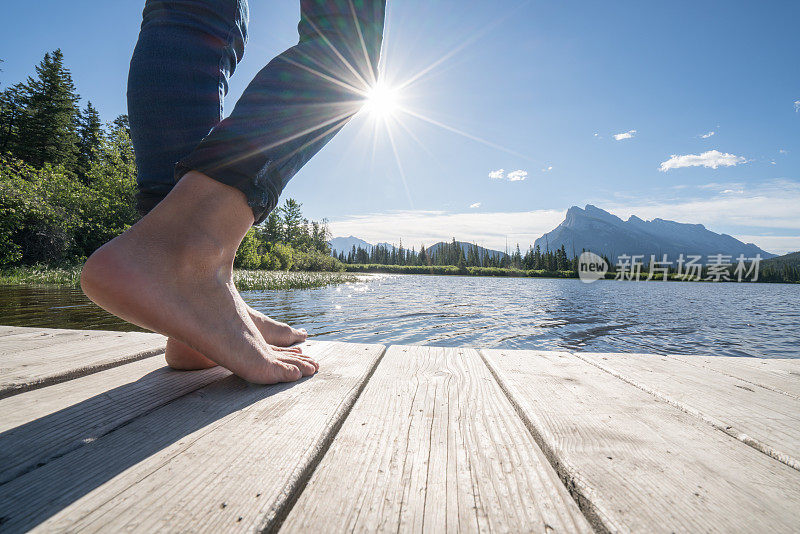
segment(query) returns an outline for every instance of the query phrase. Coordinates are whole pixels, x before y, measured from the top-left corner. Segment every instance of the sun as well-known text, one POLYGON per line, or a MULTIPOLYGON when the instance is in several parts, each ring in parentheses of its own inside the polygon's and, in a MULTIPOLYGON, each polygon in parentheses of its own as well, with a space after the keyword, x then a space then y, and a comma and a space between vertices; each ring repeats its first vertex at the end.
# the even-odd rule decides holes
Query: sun
POLYGON ((378 118, 387 118, 393 115, 398 109, 398 105, 397 90, 382 82, 379 82, 366 92, 364 104, 362 110, 378 118))

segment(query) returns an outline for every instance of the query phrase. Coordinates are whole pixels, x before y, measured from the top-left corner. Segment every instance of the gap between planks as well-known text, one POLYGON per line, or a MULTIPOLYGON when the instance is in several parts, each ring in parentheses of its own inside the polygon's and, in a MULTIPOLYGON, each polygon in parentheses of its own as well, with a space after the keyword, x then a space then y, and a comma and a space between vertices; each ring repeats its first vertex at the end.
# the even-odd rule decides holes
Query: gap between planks
MULTIPOLYGON (((573 356, 667 403, 684 412, 701 420, 716 429, 730 436, 764 454, 800 472, 800 461, 790 454, 771 445, 762 439, 756 438, 737 427, 736 416, 727 421, 711 415, 711 409, 704 409, 687 402, 681 402, 659 388, 647 385, 642 379, 635 379, 621 371, 598 361, 598 357, 604 354, 584 354, 572 352, 573 356)), ((713 369, 694 366, 707 372, 714 373, 732 380, 741 380, 737 377, 726 373, 721 373, 713 369)), ((657 355, 635 355, 639 358, 657 358, 663 356, 657 355)), ((683 363, 681 360, 670 359, 673 365, 683 363)), ((620 358, 627 358, 631 356, 624 354, 620 354, 620 358)), ((764 387, 765 392, 778 393, 769 389, 764 387)), ((604 355, 613 358, 614 354, 604 355)), ((796 424, 797 420, 787 422, 796 424)), ((739 407, 744 403, 738 402, 739 407)), ((794 402, 797 400, 790 396, 794 402)))
POLYGON ((350 412, 326 456, 322 459, 281 527, 281 532, 456 532, 524 532, 591 532, 590 526, 475 349, 392 345, 350 412))
POLYGON ((296 497, 298 485, 302 485, 325 452, 386 350, 385 346, 313 341, 309 354, 319 357, 323 367, 316 377, 274 386, 252 386, 232 375, 181 397, 131 421, 99 439, 0 486, 0 515, 6 520, 2 527, 10 532, 29 530, 123 530, 129 527, 144 531, 175 529, 220 531, 269 530, 274 519, 283 515, 296 497))
MULTIPOLYGON (((60 383, 161 354, 164 350, 166 338, 158 334, 148 333, 131 333, 100 331, 75 331, 81 334, 75 339, 71 338, 45 347, 39 347, 37 342, 31 349, 22 343, 19 351, 7 353, 0 361, 0 368, 3 374, 0 378, 0 399, 60 383)), ((44 330, 40 334, 50 339, 69 331, 59 330, 52 331, 44 330)), ((25 336, 31 333, 28 329, 20 333, 25 336)), ((6 340, 15 336, 11 333, 6 340)), ((9 345, 9 341, 2 345, 9 345)))
POLYGON ((481 350, 480 354, 536 441, 597 530, 667 532, 682 531, 771 530, 775 532, 796 532, 796 508, 800 505, 800 476, 797 471, 749 447, 656 397, 566 352, 481 350))

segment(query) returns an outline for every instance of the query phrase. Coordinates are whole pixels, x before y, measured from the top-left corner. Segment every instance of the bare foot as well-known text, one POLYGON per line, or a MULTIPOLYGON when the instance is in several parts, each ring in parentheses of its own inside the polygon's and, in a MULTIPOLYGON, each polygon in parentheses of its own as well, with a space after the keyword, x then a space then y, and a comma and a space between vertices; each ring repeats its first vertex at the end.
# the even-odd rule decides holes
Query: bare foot
MULTIPOLYGON (((251 318, 267 343, 271 345, 278 351, 297 352, 302 353, 301 347, 291 347, 308 339, 305 329, 296 329, 284 323, 276 321, 245 304, 251 318)), ((181 370, 195 370, 211 368, 218 364, 206 358, 203 354, 173 338, 168 338, 165 353, 166 362, 172 369, 181 370)), ((319 366, 315 364, 317 371, 319 366)))
POLYGON ((252 319, 264 337, 265 341, 270 344, 280 347, 289 347, 298 343, 304 342, 307 338, 307 332, 303 329, 296 329, 287 324, 277 321, 254 309, 247 305, 248 311, 252 319))
POLYGON ((127 231, 99 249, 89 258, 82 271, 81 286, 88 297, 106 310, 130 322, 165 335, 190 347, 212 362, 218 363, 248 381, 265 384, 290 381, 314 374, 318 367, 313 359, 296 351, 279 350, 267 343, 234 286, 231 279, 233 258, 240 241, 253 222, 252 212, 241 192, 193 171, 185 175, 159 205, 127 231))

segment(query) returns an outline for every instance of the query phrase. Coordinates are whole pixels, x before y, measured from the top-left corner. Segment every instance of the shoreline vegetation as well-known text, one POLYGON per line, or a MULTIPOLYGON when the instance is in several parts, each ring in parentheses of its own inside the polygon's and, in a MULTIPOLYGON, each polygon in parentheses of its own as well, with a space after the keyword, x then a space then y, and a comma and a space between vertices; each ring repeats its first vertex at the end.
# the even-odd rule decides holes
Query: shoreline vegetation
MULTIPOLYGON (((344 270, 326 271, 315 271, 244 269, 234 269, 234 282, 239 291, 264 290, 312 289, 333 285, 356 283, 365 279, 363 275, 374 274, 407 274, 453 276, 578 279, 577 272, 570 270, 552 271, 544 270, 489 267, 461 267, 449 265, 412 266, 408 265, 354 264, 344 265, 344 270)), ((38 265, 7 268, 0 270, 0 285, 54 286, 79 288, 80 266, 54 267, 38 265)), ((708 282, 708 280, 689 280, 685 276, 669 273, 667 282, 708 282)), ((661 273, 654 274, 651 280, 647 280, 647 273, 643 271, 639 281, 663 282, 663 277, 661 273)), ((758 282, 777 283, 798 283, 793 281, 781 280, 765 280, 759 279, 758 282)), ((604 280, 616 280, 616 273, 610 271, 604 275, 604 280)), ((732 277, 730 281, 721 280, 722 282, 739 283, 732 277)), ((748 280, 742 282, 753 283, 748 280)))
MULTIPOLYGON (((345 283, 356 283, 364 278, 355 273, 339 272, 277 271, 251 270, 238 269, 234 271, 234 282, 239 291, 261 290, 310 289, 345 283)), ((62 267, 32 266, 34 267, 16 267, 0 271, 0 285, 56 286, 79 288, 81 266, 62 267)))
MULTIPOLYGON (((474 243, 460 242, 453 238, 451 242, 440 242, 426 249, 423 244, 418 251, 414 248, 404 248, 402 243, 397 247, 386 244, 375 245, 369 249, 353 246, 349 252, 340 251, 336 257, 348 272, 356 272, 514 277, 578 278, 579 260, 578 253, 570 257, 563 245, 558 249, 542 251, 539 246, 531 247, 523 253, 517 244, 515 251, 509 254, 483 248, 474 243)), ((741 266, 732 258, 732 264, 715 266, 708 263, 696 266, 691 275, 687 275, 688 266, 679 274, 676 265, 666 266, 655 265, 651 276, 649 263, 615 265, 606 255, 599 255, 608 267, 604 279, 617 279, 619 267, 627 272, 618 274, 621 279, 627 281, 664 281, 663 268, 668 268, 667 281, 734 281, 751 282, 755 267, 750 261, 741 266), (743 277, 737 271, 737 267, 745 267, 749 276, 743 277), (639 277, 631 276, 634 269, 640 273, 639 277)), ((800 256, 800 252, 775 258, 759 261, 757 282, 800 283, 800 256)))
MULTIPOLYGON (((486 267, 472 267, 444 266, 436 265, 424 266, 367 264, 346 265, 347 272, 358 273, 389 274, 420 274, 466 276, 538 278, 578 279, 577 271, 570 270, 552 271, 546 270, 486 267)), ((686 276, 675 273, 668 273, 667 282, 711 282, 705 279, 696 280, 686 276)), ((627 279, 623 281, 646 281, 659 282, 664 281, 662 273, 656 273, 648 280, 648 272, 643 269, 639 280, 631 280, 627 279)), ((754 283, 762 282, 769 283, 798 283, 797 281, 778 279, 760 279, 754 283)), ((605 274, 604 280, 616 280, 617 273, 610 271, 605 274)), ((730 280, 720 280, 720 282, 737 283, 734 273, 729 273, 730 280)), ((742 280, 742 283, 753 283, 749 280, 742 280)), ((704 271, 703 277, 708 276, 704 271)))

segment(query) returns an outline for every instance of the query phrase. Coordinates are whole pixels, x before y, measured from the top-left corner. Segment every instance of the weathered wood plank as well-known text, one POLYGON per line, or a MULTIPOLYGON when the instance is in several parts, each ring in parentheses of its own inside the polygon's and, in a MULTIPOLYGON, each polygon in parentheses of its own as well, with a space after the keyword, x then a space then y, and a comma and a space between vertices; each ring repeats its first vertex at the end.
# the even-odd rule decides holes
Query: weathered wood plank
POLYGON ((24 393, 0 400, 0 485, 102 436, 139 416, 172 400, 231 374, 228 370, 218 367, 201 371, 183 372, 169 370, 161 356, 155 356, 51 386, 24 393))
POLYGON ((516 405, 532 432, 568 486, 572 488, 586 514, 612 531, 667 532, 684 531, 688 532, 749 531, 797 532, 797 512, 800 508, 800 473, 738 441, 679 409, 570 354, 552 352, 487 350, 481 352, 503 388, 516 405))
POLYGON ((0 337, 10 335, 14 335, 28 331, 39 331, 43 330, 39 328, 27 327, 22 327, 7 325, 0 325, 0 337))
POLYGON ((391 346, 280 530, 288 532, 423 532, 487 531, 588 532, 591 528, 474 349, 391 346))
POLYGON ((60 329, 28 328, 21 328, 13 327, 15 331, 10 332, 6 335, 0 336, 0 359, 6 355, 15 353, 54 345, 64 342, 79 340, 83 337, 101 337, 115 334, 115 332, 60 329))
POLYGON ((800 358, 762 358, 715 356, 669 355, 667 357, 692 365, 704 367, 726 375, 800 399, 800 358))
POLYGON ((253 386, 232 375, 175 400, 94 441, 0 487, 0 517, 4 517, 3 532, 17 532, 35 528, 42 531, 187 531, 237 531, 269 528, 318 461, 383 353, 381 345, 369 345, 319 342, 310 344, 303 350, 318 357, 322 365, 319 374, 294 383, 271 386, 253 386))
POLYGON ((720 430, 766 454, 800 471, 800 400, 703 367, 693 366, 665 356, 645 354, 603 353, 575 353, 576 356, 658 397, 688 413, 698 417, 720 430))
POLYGON ((88 331, 88 335, 81 335, 71 341, 17 351, 3 355, 0 359, 0 398, 60 382, 147 357, 163 352, 166 339, 161 335, 149 333, 129 332, 88 331))

